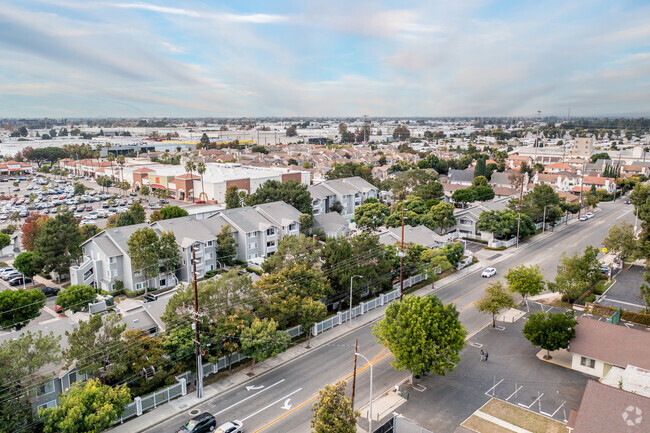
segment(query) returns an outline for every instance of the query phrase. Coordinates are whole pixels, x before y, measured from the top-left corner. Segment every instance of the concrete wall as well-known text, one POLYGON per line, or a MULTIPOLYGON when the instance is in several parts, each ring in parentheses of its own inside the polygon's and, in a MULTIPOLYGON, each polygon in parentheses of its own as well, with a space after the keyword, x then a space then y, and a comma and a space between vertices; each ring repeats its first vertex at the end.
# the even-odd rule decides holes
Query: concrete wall
POLYGON ((581 365, 581 361, 582 355, 574 353, 572 355, 572 369, 590 375, 597 377, 604 377, 606 369, 608 372, 610 367, 611 369, 611 365, 604 362, 600 360, 595 360, 594 368, 591 368, 581 365))

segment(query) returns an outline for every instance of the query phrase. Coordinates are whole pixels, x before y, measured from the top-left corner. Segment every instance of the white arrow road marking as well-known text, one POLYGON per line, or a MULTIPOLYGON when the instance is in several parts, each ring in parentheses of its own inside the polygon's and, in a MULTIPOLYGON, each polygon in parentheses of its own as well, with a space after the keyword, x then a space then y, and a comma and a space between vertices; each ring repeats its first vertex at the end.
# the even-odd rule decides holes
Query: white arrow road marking
POLYGON ((263 388, 265 387, 263 385, 257 386, 250 385, 252 386, 246 386, 246 389, 249 391, 254 390, 258 390, 263 388))
POLYGON ((239 419, 243 422, 244 422, 254 416, 273 406, 280 402, 285 401, 286 406, 286 402, 291 399, 286 400, 288 399, 287 398, 298 392, 302 390, 302 388, 300 388, 296 390, 279 399, 259 410, 244 418, 239 419))
POLYGON ((277 385, 285 381, 285 379, 283 379, 279 381, 245 398, 218 412, 214 414, 215 416, 219 415, 240 404, 254 397, 263 392, 268 390, 277 385))
POLYGON ((292 400, 289 398, 285 400, 284 404, 281 408, 281 409, 290 410, 292 406, 292 405, 288 403, 292 400))

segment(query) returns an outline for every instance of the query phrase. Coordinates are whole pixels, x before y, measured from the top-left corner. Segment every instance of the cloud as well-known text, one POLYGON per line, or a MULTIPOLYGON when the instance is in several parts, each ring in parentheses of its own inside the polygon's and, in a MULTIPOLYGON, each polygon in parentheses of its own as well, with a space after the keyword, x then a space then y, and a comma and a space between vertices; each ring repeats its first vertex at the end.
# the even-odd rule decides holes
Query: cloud
POLYGON ((221 13, 211 13, 203 11, 171 7, 160 6, 146 3, 116 3, 107 5, 116 8, 145 10, 165 14, 185 16, 194 18, 207 19, 237 23, 244 23, 261 24, 276 23, 284 21, 287 17, 269 14, 243 14, 221 13))

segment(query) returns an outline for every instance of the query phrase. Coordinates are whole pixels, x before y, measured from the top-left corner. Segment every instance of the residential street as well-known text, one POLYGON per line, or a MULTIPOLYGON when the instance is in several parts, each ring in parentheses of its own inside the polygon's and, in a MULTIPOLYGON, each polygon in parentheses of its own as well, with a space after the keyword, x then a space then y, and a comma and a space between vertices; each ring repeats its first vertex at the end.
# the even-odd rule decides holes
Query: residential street
MULTIPOLYGON (((239 386, 215 398, 207 400, 196 407, 202 412, 207 411, 215 414, 219 423, 238 418, 243 421, 247 432, 308 432, 312 405, 319 388, 350 377, 352 370, 354 340, 359 337, 359 351, 374 363, 374 398, 380 395, 408 376, 408 372, 396 372, 390 365, 391 355, 375 341, 371 334, 371 326, 365 325, 339 338, 332 343, 314 348, 302 356, 275 368, 253 381, 239 386)), ((552 279, 562 251, 572 253, 590 244, 599 248, 611 225, 626 221, 633 222, 632 208, 619 200, 615 203, 602 203, 595 218, 583 222, 577 221, 563 227, 556 228, 555 233, 538 236, 516 249, 505 251, 483 251, 479 253, 482 261, 497 269, 497 275, 489 280, 480 276, 482 267, 446 285, 443 279, 435 291, 442 301, 455 303, 461 312, 461 319, 470 334, 476 333, 489 322, 489 317, 479 314, 472 306, 489 283, 503 277, 508 269, 523 264, 539 264, 546 278, 552 279)), ((175 432, 189 417, 190 404, 184 403, 188 409, 144 431, 155 432, 175 432)), ((357 379, 355 404, 358 409, 368 401, 369 370, 362 370, 357 379)), ((366 362, 359 358, 358 368, 362 368, 366 362)), ((170 405, 180 404, 172 401, 170 405)))

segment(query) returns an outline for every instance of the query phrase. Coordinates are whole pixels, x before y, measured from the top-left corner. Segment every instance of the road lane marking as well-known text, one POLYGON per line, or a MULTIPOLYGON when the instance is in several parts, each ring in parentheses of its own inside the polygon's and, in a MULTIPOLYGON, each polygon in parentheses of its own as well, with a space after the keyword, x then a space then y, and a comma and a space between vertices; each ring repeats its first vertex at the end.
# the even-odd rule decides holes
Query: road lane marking
POLYGON ((243 422, 258 414, 271 407, 277 404, 278 403, 280 403, 289 397, 301 391, 304 388, 300 388, 296 390, 279 399, 259 410, 248 416, 241 419, 242 423, 243 422))
MULTIPOLYGON (((266 429, 307 405, 315 400, 319 397, 319 394, 317 393, 310 398, 284 414, 270 421, 269 422, 253 432, 254 433, 258 433, 266 429)), ((385 346, 377 355, 370 360, 370 361, 374 366, 392 354, 390 351, 382 356, 379 356, 386 350, 385 346)), ((346 381, 350 379, 354 374, 350 374, 346 376, 334 382, 334 383, 338 383, 342 381, 346 381)), ((368 362, 365 365, 357 370, 358 375, 365 370, 369 368, 368 362)))
POLYGON ((625 216, 632 211, 627 211, 625 212, 621 215, 615 218, 618 219, 619 219, 625 216))
POLYGON ((252 385, 248 386, 246 386, 246 389, 249 391, 254 390, 258 390, 264 388, 264 386, 262 385, 258 386, 252 385))
POLYGON ((213 415, 215 416, 219 415, 248 400, 258 395, 263 392, 264 392, 285 381, 285 379, 283 379, 263 389, 247 397, 216 413, 213 415))
POLYGON ((290 410, 292 406, 290 403, 291 399, 289 397, 284 403, 284 405, 280 408, 286 410, 290 410))

